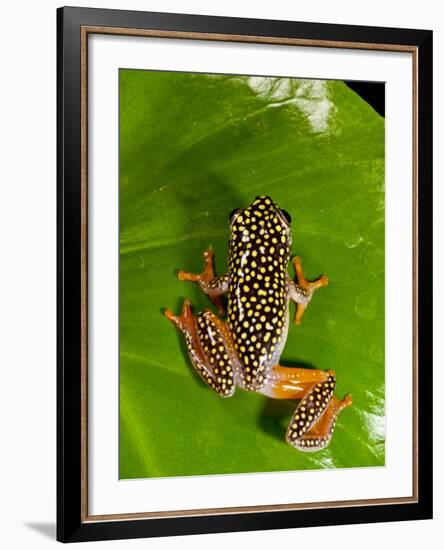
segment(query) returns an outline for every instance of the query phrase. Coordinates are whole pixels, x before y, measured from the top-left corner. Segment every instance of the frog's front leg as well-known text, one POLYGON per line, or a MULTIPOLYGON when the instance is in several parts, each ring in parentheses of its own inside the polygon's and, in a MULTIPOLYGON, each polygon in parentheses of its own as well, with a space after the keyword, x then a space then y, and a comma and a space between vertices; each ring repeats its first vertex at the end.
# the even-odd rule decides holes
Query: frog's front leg
POLYGON ((301 451, 316 451, 326 448, 330 442, 335 427, 336 419, 341 410, 352 404, 352 398, 348 395, 341 400, 337 399, 334 395, 336 384, 335 372, 331 371, 325 371, 284 367, 277 365, 271 369, 266 386, 262 388, 261 392, 270 397, 281 399, 301 399, 294 413, 286 434, 286 439, 289 444, 301 451))
POLYGON ((289 297, 297 304, 297 308, 294 323, 296 324, 300 324, 302 316, 312 297, 315 290, 321 287, 328 285, 328 278, 324 275, 323 275, 314 281, 308 281, 305 277, 303 272, 301 258, 297 256, 292 259, 292 260, 296 273, 297 282, 295 283, 289 279, 288 281, 289 285, 289 297))
POLYGON ((230 397, 235 391, 235 355, 232 343, 224 323, 208 310, 198 313, 195 317, 192 313, 189 300, 184 300, 181 316, 175 316, 169 308, 165 312, 165 316, 177 326, 184 335, 189 356, 194 367, 206 384, 223 397, 230 397))
POLYGON ((217 308, 220 314, 224 316, 225 310, 220 296, 228 291, 229 285, 229 275, 215 276, 214 269, 214 264, 213 260, 214 256, 214 252, 209 249, 204 252, 204 269, 202 273, 198 274, 188 273, 190 272, 179 271, 178 276, 180 280, 198 282, 203 291, 207 294, 212 302, 217 308))

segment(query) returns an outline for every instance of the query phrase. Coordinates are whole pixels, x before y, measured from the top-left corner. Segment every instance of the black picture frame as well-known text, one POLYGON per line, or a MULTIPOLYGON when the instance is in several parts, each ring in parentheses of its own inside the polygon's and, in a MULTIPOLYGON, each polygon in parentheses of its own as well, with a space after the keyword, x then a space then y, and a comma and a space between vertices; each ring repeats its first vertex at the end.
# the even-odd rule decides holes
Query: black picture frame
POLYGON ((58 194, 57 209, 58 296, 57 447, 57 540, 67 542, 286 528, 424 519, 432 518, 432 206, 432 31, 424 30, 357 26, 160 13, 65 7, 57 10, 57 132, 58 136, 57 161, 58 194), (416 145, 417 209, 417 293, 416 316, 418 371, 416 405, 418 414, 414 432, 417 438, 418 488, 415 501, 336 507, 315 507, 311 509, 264 511, 245 513, 206 514, 181 517, 157 517, 126 520, 89 519, 82 503, 82 488, 86 485, 85 473, 82 469, 82 441, 84 437, 82 413, 86 397, 82 388, 81 365, 86 343, 82 331, 82 223, 82 198, 81 49, 81 32, 83 27, 99 27, 216 34, 330 42, 333 46, 340 43, 371 45, 378 49, 401 45, 416 51, 416 114, 417 122, 416 145))

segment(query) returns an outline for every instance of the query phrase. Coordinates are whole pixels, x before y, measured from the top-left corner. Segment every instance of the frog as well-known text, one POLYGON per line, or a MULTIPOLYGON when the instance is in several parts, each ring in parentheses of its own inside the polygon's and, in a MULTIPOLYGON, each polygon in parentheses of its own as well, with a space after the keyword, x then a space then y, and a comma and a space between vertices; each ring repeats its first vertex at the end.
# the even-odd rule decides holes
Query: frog
POLYGON ((194 314, 189 299, 185 299, 180 315, 175 315, 169 308, 164 311, 165 316, 182 332, 191 363, 203 382, 217 394, 225 398, 233 396, 236 388, 250 392, 256 392, 274 399, 298 400, 284 438, 290 446, 301 452, 311 452, 323 450, 330 444, 339 412, 353 403, 350 393, 341 399, 335 395, 336 375, 334 371, 280 365, 280 359, 287 339, 290 322, 290 302, 296 303, 296 312, 292 322, 298 326, 316 290, 329 284, 325 274, 312 281, 305 279, 301 258, 296 256, 291 259, 292 236, 292 220, 290 214, 276 204, 269 195, 256 196, 248 207, 234 209, 229 216, 229 248, 227 273, 216 276, 214 266, 214 252, 210 248, 204 252, 204 267, 202 273, 178 272, 178 279, 197 283, 218 310, 218 316, 209 308, 194 314), (293 264, 296 276, 295 282, 288 274, 290 258, 293 264), (227 311, 222 300, 222 295, 227 295, 227 311))

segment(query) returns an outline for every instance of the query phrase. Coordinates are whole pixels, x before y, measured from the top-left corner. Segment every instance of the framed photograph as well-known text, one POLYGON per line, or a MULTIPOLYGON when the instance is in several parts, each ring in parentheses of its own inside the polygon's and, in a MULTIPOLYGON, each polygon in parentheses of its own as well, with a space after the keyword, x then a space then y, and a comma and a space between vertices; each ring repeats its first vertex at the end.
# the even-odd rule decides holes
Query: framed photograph
POLYGON ((58 540, 66 542, 432 518, 432 31, 77 8, 58 9, 58 540))

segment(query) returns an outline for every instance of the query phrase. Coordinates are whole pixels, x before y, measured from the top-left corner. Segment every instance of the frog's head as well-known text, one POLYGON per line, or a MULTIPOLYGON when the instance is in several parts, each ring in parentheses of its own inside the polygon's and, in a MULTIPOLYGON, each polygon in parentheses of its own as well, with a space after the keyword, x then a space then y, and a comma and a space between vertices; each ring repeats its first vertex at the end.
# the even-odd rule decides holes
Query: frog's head
POLYGON ((257 236, 272 235, 279 238, 279 242, 285 243, 291 246, 291 216, 287 211, 280 209, 276 203, 268 196, 257 196, 247 208, 243 209, 236 209, 231 212, 229 218, 231 232, 238 230, 240 225, 242 226, 241 234, 243 234, 244 239, 248 238, 253 241, 257 236))

